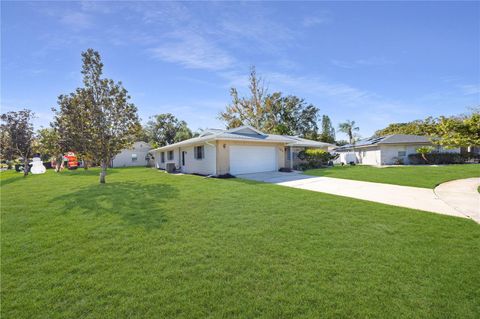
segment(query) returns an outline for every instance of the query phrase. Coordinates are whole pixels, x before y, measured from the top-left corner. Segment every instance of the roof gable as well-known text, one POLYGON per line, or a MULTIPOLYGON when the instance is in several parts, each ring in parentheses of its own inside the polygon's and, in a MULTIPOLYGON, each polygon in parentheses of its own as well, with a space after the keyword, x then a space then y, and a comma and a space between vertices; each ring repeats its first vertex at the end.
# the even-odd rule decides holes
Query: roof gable
POLYGON ((264 136, 268 135, 250 126, 241 126, 236 128, 235 128, 225 131, 227 132, 237 134, 254 135, 259 135, 264 136))
POLYGON ((199 136, 200 137, 216 134, 220 134, 220 133, 224 132, 224 130, 218 129, 212 129, 208 128, 204 130, 203 130, 199 136))

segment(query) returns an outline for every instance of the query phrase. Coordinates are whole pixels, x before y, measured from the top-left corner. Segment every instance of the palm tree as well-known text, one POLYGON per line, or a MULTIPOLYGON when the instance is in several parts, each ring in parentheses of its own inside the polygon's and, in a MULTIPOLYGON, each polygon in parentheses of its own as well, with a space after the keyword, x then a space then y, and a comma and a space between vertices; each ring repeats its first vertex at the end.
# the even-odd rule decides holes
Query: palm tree
POLYGON ((355 141, 355 132, 358 131, 359 131, 359 127, 355 126, 355 121, 346 120, 346 122, 342 123, 339 124, 339 131, 344 133, 348 135, 350 144, 353 144, 355 141))

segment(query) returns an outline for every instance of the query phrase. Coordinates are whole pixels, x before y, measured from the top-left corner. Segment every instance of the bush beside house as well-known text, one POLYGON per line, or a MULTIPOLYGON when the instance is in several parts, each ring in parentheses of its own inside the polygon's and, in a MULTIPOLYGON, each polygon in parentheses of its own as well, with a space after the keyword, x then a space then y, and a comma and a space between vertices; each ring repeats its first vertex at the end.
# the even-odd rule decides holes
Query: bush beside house
POLYGON ((480 155, 472 153, 458 153, 436 152, 429 153, 416 153, 408 155, 409 163, 414 165, 425 164, 437 165, 440 164, 462 164, 480 161, 480 155))
POLYGON ((324 167, 328 165, 340 155, 338 154, 331 154, 327 151, 319 149, 307 149, 298 153, 298 158, 305 162, 298 165, 297 169, 303 170, 324 167))

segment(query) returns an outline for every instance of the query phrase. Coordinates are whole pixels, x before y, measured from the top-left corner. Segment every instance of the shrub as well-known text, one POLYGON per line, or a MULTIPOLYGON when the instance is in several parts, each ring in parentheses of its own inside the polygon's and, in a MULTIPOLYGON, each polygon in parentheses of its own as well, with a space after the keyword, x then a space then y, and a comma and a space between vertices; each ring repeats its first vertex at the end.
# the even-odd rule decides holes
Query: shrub
POLYGON ((307 163, 302 163, 297 165, 297 168, 301 170, 316 168, 319 168, 328 165, 328 163, 338 158, 339 154, 332 155, 328 151, 317 149, 308 149, 298 153, 298 159, 307 161, 307 163))
POLYGON ((458 153, 438 152, 433 152, 425 154, 419 153, 409 154, 408 157, 410 164, 418 165, 419 164, 463 164, 472 161, 480 161, 480 154, 466 153, 462 154, 458 153))
POLYGON ((393 164, 396 165, 404 165, 404 159, 400 157, 394 157, 393 160, 393 164))
POLYGON ((428 162, 428 157, 427 159, 426 155, 432 153, 434 150, 435 149, 431 146, 423 146, 416 149, 416 151, 417 153, 421 154, 422 158, 426 161, 424 162, 428 162))

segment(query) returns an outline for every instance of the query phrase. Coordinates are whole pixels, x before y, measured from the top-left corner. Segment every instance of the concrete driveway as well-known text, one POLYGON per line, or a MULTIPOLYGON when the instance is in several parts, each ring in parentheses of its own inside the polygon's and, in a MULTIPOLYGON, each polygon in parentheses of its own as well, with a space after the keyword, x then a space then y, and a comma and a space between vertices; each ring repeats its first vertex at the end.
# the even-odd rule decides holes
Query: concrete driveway
MULTIPOLYGON (((305 175, 295 172, 288 173, 276 172, 266 172, 262 173, 246 174, 239 175, 236 177, 257 181, 271 183, 284 186, 343 196, 397 206, 415 209, 452 216, 467 218, 472 218, 472 213, 459 206, 454 206, 439 198, 432 189, 402 186, 334 178, 326 177, 317 177, 305 175)), ((477 215, 480 209, 480 207, 477 207, 477 215)))
POLYGON ((477 189, 480 184, 480 178, 469 178, 467 179, 456 180, 440 184, 434 191, 439 198, 450 206, 461 212, 462 212, 480 224, 480 195, 477 189))

